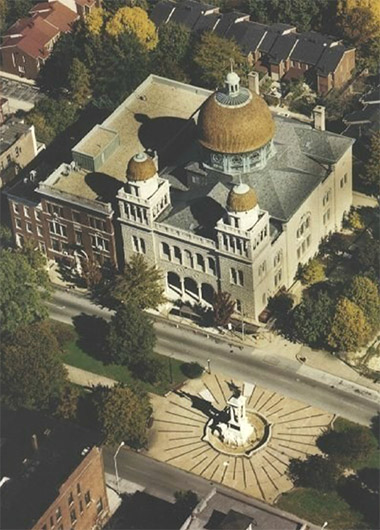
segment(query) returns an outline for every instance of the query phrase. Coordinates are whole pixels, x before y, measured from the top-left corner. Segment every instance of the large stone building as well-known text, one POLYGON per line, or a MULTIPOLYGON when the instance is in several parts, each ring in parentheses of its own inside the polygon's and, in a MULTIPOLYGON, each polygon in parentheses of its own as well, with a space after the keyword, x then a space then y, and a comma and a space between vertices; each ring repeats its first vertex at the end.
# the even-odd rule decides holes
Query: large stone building
MULTIPOLYGON (((134 252, 143 253, 147 260, 163 270, 166 292, 171 299, 180 298, 207 304, 216 290, 228 291, 236 301, 236 312, 247 321, 258 322, 270 296, 292 284, 299 264, 307 262, 317 251, 321 239, 329 233, 340 228, 344 213, 349 210, 352 200, 352 139, 324 131, 324 108, 315 107, 314 127, 285 117, 273 117, 263 99, 249 89, 241 87, 239 78, 233 71, 227 75, 225 86, 214 92, 150 75, 103 124, 95 127, 73 150, 74 164, 61 166, 33 192, 39 198, 43 216, 55 215, 46 225, 46 247, 49 256, 63 257, 58 247, 51 249, 53 239, 61 239, 70 258, 69 227, 81 231, 84 226, 75 228, 74 207, 76 213, 104 208, 109 222, 113 217, 114 231, 99 235, 99 227, 91 227, 82 215, 82 223, 92 234, 92 250, 107 254, 107 247, 99 248, 95 237, 107 239, 109 248, 119 248, 123 260, 129 260, 134 252), (51 213, 47 202, 67 207, 51 213), (58 237, 54 223, 62 226, 58 237)), ((12 189, 8 194, 13 212, 21 200, 12 189)), ((77 247, 90 252, 83 237, 76 241, 77 247)))

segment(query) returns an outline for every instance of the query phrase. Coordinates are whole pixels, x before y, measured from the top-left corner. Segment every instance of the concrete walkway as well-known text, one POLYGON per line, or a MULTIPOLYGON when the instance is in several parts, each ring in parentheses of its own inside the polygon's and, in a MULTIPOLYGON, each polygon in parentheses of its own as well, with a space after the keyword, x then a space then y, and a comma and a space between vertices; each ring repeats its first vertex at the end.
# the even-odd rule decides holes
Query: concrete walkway
POLYGON ((85 387, 90 387, 99 385, 111 387, 115 385, 117 381, 100 375, 77 368, 67 364, 64 365, 68 372, 68 377, 71 382, 77 385, 85 387))

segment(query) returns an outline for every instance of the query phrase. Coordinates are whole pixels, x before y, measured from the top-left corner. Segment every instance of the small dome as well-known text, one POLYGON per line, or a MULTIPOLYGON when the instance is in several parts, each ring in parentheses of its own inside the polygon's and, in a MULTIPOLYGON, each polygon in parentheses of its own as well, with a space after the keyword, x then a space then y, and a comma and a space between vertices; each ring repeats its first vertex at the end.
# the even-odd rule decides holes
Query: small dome
POLYGON ((157 173, 157 169, 154 162, 152 158, 145 153, 138 153, 131 158, 128 164, 127 169, 127 179, 130 181, 145 181, 153 177, 157 173))
POLYGON ((227 207, 229 211, 236 212, 241 212, 248 211, 254 208, 258 203, 256 195, 253 189, 246 184, 240 183, 239 185, 235 185, 228 195, 227 202, 227 207))
POLYGON ((233 71, 231 72, 229 72, 226 77, 226 84, 229 85, 239 85, 240 81, 240 77, 233 71))
MULTIPOLYGON (((254 151, 264 146, 274 137, 275 125, 268 106, 262 97, 251 93, 247 88, 239 88, 237 94, 228 93, 224 90, 218 90, 209 97, 202 106, 198 119, 198 139, 204 147, 215 152, 226 154, 239 154, 254 151)), ((228 76, 237 76, 232 71, 228 76)))

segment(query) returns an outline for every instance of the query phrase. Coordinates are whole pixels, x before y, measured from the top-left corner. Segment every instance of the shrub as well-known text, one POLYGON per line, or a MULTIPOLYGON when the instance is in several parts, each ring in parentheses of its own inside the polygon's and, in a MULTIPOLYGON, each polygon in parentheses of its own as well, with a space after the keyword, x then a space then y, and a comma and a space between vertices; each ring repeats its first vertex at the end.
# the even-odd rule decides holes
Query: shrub
POLYGON ((188 363, 184 363, 181 365, 181 369, 184 374, 188 378, 192 379, 200 377, 203 373, 203 369, 202 367, 199 363, 195 362, 190 362, 188 363))

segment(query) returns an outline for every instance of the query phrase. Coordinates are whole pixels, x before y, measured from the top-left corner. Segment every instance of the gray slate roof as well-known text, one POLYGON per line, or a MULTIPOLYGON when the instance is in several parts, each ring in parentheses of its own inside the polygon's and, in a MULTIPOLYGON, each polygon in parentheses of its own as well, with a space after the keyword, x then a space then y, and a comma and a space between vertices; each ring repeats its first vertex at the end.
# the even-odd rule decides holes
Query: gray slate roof
POLYGON ((26 124, 15 118, 11 118, 13 119, 8 120, 0 126, 0 154, 7 150, 8 148, 16 142, 18 138, 24 134, 29 130, 30 126, 26 124))
MULTIPOLYGON (((276 225, 276 230, 272 230, 274 237, 278 232, 278 221, 285 222, 289 220, 312 192, 327 176, 329 172, 328 166, 338 161, 352 144, 352 139, 325 131, 314 130, 308 125, 294 120, 276 116, 276 132, 274 140, 276 153, 265 168, 242 176, 241 180, 256 190, 260 209, 268 211, 276 225)), ((188 171, 199 174, 205 179, 206 186, 194 186, 188 189, 183 185, 175 186, 176 190, 172 195, 172 210, 163 213, 159 221, 213 239, 216 221, 223 216, 228 194, 231 188, 240 179, 204 167, 200 159, 190 161, 185 166, 188 171)))
POLYGON ((247 54, 255 51, 260 41, 261 41, 267 30, 267 26, 248 21, 232 25, 226 33, 225 37, 230 39, 234 39, 240 47, 244 54, 247 54))

